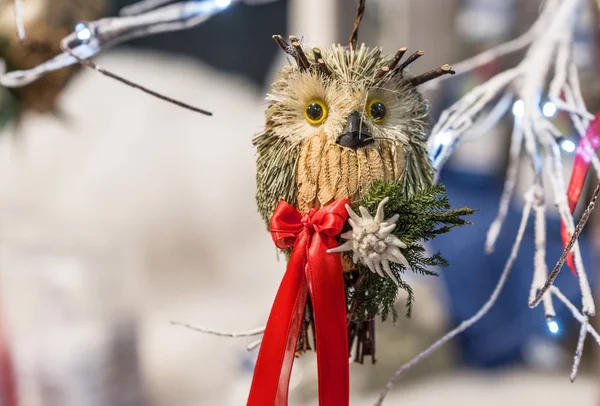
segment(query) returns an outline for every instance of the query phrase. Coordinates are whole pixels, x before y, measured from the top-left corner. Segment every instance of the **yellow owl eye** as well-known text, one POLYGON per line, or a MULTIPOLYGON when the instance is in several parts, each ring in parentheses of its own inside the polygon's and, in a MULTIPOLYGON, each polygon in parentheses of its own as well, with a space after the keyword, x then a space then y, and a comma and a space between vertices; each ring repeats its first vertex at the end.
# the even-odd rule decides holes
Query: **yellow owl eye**
POLYGON ((385 105, 381 101, 377 99, 373 99, 368 103, 367 108, 367 114, 373 121, 378 122, 382 122, 385 117, 387 113, 387 109, 385 105))
POLYGON ((308 122, 313 125, 318 125, 322 123, 326 119, 328 114, 328 110, 327 106, 323 101, 319 100, 311 100, 307 105, 304 114, 305 117, 308 122))

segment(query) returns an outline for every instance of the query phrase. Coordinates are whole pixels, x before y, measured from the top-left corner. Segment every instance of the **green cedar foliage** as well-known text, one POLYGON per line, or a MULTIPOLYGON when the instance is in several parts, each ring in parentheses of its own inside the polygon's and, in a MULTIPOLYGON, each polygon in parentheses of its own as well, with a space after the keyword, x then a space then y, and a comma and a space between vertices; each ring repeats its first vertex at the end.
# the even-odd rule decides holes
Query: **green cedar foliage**
MULTIPOLYGON (((404 193, 400 182, 379 182, 373 186, 364 197, 352 206, 358 213, 358 206, 363 206, 371 213, 375 213, 378 205, 386 196, 390 198, 385 207, 385 219, 396 213, 400 215, 394 234, 409 247, 402 251, 411 267, 410 271, 424 275, 438 276, 431 268, 448 266, 447 260, 438 252, 428 257, 423 244, 439 235, 450 231, 453 227, 471 224, 462 217, 472 214, 475 210, 467 208, 452 209, 445 193, 445 186, 437 184, 408 197, 404 193)), ((403 265, 390 262, 390 267, 400 282, 399 287, 391 279, 382 277, 372 272, 362 263, 357 264, 357 269, 361 277, 361 282, 354 287, 347 287, 348 308, 353 308, 352 321, 359 322, 372 319, 379 314, 384 322, 391 314, 395 322, 398 316, 394 306, 399 288, 407 292, 406 307, 406 316, 410 318, 414 297, 412 289, 401 277, 406 270, 403 265)), ((352 253, 347 253, 347 259, 351 261, 352 253)))

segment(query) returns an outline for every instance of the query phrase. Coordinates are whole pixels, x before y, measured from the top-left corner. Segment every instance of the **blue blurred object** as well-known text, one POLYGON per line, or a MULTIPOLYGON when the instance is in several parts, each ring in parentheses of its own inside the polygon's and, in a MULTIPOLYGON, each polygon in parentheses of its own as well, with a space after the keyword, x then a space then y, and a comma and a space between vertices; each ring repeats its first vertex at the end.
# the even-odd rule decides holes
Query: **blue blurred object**
MULTIPOLYGON (((466 206, 480 210, 470 217, 473 225, 456 229, 435 239, 432 244, 433 250, 440 250, 450 263, 450 267, 441 271, 441 275, 449 300, 449 312, 453 326, 474 315, 489 298, 499 278, 509 254, 517 232, 521 216, 521 209, 512 205, 497 242, 495 252, 489 255, 484 254, 484 246, 487 230, 496 215, 503 186, 496 177, 454 172, 445 169, 439 180, 446 185, 448 196, 453 207, 466 206)), ((557 325, 548 326, 541 304, 537 309, 530 309, 527 304, 533 273, 534 241, 533 220, 531 216, 517 259, 504 289, 495 305, 484 318, 457 338, 466 366, 491 368, 521 361, 527 344, 532 338, 541 337, 558 340, 568 331, 574 331, 578 328, 570 313, 563 304, 555 299, 556 319, 557 325), (560 327, 554 335, 549 328, 560 327)), ((551 270, 563 250, 560 234, 559 218, 550 218, 548 222, 547 261, 551 270)), ((581 302, 578 280, 565 265, 555 283, 567 297, 578 307, 581 302)), ((587 236, 583 235, 580 239, 583 259, 591 283, 594 284, 594 273, 590 272, 592 259, 587 236)))

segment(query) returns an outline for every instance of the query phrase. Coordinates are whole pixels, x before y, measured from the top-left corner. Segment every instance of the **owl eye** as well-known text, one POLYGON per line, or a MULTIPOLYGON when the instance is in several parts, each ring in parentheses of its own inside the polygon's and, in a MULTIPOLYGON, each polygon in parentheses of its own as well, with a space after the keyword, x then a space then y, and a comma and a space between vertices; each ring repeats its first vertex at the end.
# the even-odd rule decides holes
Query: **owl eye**
POLYGON ((378 122, 382 121, 385 117, 387 112, 386 106, 380 100, 374 99, 369 102, 367 108, 367 114, 373 121, 378 122))
POLYGON ((311 100, 307 105, 304 114, 305 117, 308 122, 313 125, 318 125, 322 123, 327 117, 328 111, 327 105, 323 101, 319 100, 311 100))

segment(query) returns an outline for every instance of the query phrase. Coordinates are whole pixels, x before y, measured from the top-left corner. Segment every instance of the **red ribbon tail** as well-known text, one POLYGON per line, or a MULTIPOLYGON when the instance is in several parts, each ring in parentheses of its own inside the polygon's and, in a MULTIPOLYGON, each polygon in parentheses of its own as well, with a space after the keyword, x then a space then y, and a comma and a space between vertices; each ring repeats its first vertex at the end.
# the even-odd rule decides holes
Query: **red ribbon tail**
POLYGON ((318 210, 313 208, 303 216, 286 202, 279 202, 269 224, 273 240, 279 248, 293 247, 287 269, 276 296, 265 330, 256 365, 247 406, 287 406, 289 382, 301 326, 304 316, 307 295, 310 291, 313 309, 318 373, 319 401, 320 406, 349 406, 349 371, 346 314, 346 302, 341 258, 339 254, 328 254, 327 250, 337 245, 335 236, 341 232, 347 218, 345 205, 350 203, 345 200, 338 200, 318 210))
MULTIPOLYGON (((569 233, 567 231, 565 224, 561 222, 561 235, 563 243, 563 247, 564 245, 565 249, 569 242, 571 237, 569 233)), ((574 276, 578 276, 577 275, 574 262, 573 252, 569 252, 566 258, 566 262, 571 271, 574 276)))
POLYGON ((307 293, 307 285, 301 263, 299 270, 292 261, 294 254, 292 258, 276 295, 261 344, 248 399, 247 406, 286 406, 288 402, 288 388, 302 320, 304 315, 307 293))
POLYGON ((316 241, 320 238, 316 236, 311 245, 310 257, 306 269, 307 277, 314 313, 319 390, 319 404, 323 406, 349 406, 349 370, 348 339, 346 313, 346 302, 341 259, 339 254, 326 254, 320 246, 324 245, 328 248, 333 248, 337 245, 335 238, 326 238, 324 242, 316 241))
MULTIPOLYGON (((573 213, 579 200, 585 181, 586 176, 588 171, 592 156, 600 147, 600 113, 598 113, 590 124, 586 130, 585 134, 579 141, 575 151, 575 155, 572 172, 567 192, 568 203, 571 213, 573 213)), ((563 242, 565 249, 571 237, 567 231, 564 222, 561 221, 561 235, 563 242)), ((567 263, 574 275, 577 276, 572 251, 567 255, 567 263)))

